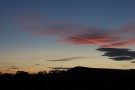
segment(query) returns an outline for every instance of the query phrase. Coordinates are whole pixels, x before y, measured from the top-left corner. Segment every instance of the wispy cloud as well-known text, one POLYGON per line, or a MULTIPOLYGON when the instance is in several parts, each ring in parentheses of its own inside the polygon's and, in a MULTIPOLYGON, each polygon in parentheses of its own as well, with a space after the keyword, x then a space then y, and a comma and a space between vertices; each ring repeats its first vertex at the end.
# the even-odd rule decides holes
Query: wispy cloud
POLYGON ((132 24, 131 22, 131 25, 127 25, 126 27, 126 25, 120 28, 111 30, 103 29, 102 28, 92 29, 91 28, 87 29, 87 31, 84 30, 84 32, 76 35, 79 37, 77 37, 71 36, 67 37, 63 40, 59 41, 62 42, 67 42, 73 44, 79 45, 90 44, 97 44, 100 46, 98 47, 105 48, 111 48, 124 47, 131 46, 135 45, 135 35, 134 37, 135 31, 135 23, 132 24))
POLYGON ((12 66, 7 69, 19 69, 19 68, 15 66, 12 66))
POLYGON ((3 70, 6 71, 13 71, 11 70, 3 70))
POLYGON ((85 58, 87 57, 67 57, 69 58, 64 58, 51 60, 45 60, 47 61, 51 61, 55 62, 60 61, 67 61, 79 59, 85 58))
MULTIPOLYGON (((112 43, 112 45, 111 43, 112 47, 117 47, 115 48, 120 47, 124 47, 131 46, 135 45, 135 39, 131 39, 133 40, 121 41, 120 43, 120 41, 116 43, 112 43)), ((111 46, 107 45, 102 45, 99 47, 104 48, 111 48, 111 46)))
POLYGON ((119 41, 120 38, 116 37, 106 36, 108 35, 104 35, 100 34, 102 35, 99 34, 95 35, 91 33, 92 34, 77 35, 81 38, 71 37, 69 37, 65 39, 60 41, 61 42, 67 42, 73 44, 83 44, 81 45, 86 44, 102 44, 110 46, 109 42, 110 44, 110 42, 119 41))
POLYGON ((41 64, 36 64, 34 65, 39 66, 41 64))
POLYGON ((98 51, 105 52, 104 55, 101 56, 107 56, 111 59, 117 61, 121 61, 128 60, 126 61, 135 59, 135 51, 130 51, 130 49, 114 48, 101 48, 97 49, 98 51))
POLYGON ((134 37, 135 31, 135 23, 133 23, 126 25, 122 25, 124 26, 119 28, 114 29, 110 29, 102 28, 94 26, 88 25, 90 26, 84 25, 71 23, 63 22, 58 22, 45 24, 37 20, 33 21, 32 19, 31 21, 27 20, 26 19, 27 23, 25 22, 26 25, 28 30, 27 31, 35 35, 46 36, 46 35, 55 36, 60 36, 64 39, 57 41, 63 43, 65 43, 65 42, 77 45, 94 44, 96 44, 100 46, 98 47, 105 48, 111 48, 124 47, 131 46, 135 45, 135 35, 134 37), (34 25, 33 23, 34 21, 34 25))

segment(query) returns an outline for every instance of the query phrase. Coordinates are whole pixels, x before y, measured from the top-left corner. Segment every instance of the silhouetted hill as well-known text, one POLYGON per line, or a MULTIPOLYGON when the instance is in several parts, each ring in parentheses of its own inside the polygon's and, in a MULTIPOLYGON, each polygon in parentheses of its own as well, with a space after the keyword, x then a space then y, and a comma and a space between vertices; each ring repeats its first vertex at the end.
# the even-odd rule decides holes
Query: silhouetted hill
POLYGON ((56 89, 61 90, 83 90, 95 90, 114 89, 118 89, 118 88, 130 90, 135 90, 134 88, 135 74, 135 70, 127 70, 109 69, 91 68, 83 67, 79 66, 66 70, 68 71, 64 71, 54 70, 50 71, 50 73, 40 72, 36 74, 30 74, 26 72, 22 71, 18 71, 15 75, 8 74, 4 74, 0 75, 0 84, 6 90, 7 87, 8 89, 10 85, 10 89, 23 90, 29 90, 27 89, 34 90, 42 90, 40 89, 48 90, 52 90, 56 89))
POLYGON ((120 77, 118 78, 126 77, 130 77, 135 78, 135 70, 133 69, 126 70, 118 69, 111 69, 97 68, 91 68, 83 67, 79 66, 79 67, 72 68, 68 70, 67 69, 67 73, 77 75, 75 74, 79 75, 91 77, 102 77, 100 78, 107 77, 113 77, 115 78, 120 77))

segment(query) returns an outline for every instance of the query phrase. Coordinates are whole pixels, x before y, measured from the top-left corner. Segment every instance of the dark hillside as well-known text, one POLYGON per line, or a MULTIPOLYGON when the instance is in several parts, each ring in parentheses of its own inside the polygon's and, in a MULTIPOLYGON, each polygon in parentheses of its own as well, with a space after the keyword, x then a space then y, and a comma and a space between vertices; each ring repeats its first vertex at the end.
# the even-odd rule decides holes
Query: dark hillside
POLYGON ((49 72, 51 73, 41 73, 41 72, 37 74, 30 74, 26 72, 22 71, 18 71, 15 75, 8 74, 4 74, 0 75, 0 79, 1 87, 6 88, 2 90, 6 90, 8 88, 16 90, 29 90, 27 89, 34 90, 52 90, 56 89, 67 90, 77 89, 75 90, 81 89, 82 90, 86 89, 90 90, 90 89, 94 90, 96 89, 100 90, 109 89, 115 88, 114 89, 120 88, 122 89, 135 90, 134 88, 135 74, 135 70, 127 70, 109 69, 90 68, 82 67, 78 67, 80 66, 73 68, 72 68, 66 71, 60 71, 56 70, 49 72))

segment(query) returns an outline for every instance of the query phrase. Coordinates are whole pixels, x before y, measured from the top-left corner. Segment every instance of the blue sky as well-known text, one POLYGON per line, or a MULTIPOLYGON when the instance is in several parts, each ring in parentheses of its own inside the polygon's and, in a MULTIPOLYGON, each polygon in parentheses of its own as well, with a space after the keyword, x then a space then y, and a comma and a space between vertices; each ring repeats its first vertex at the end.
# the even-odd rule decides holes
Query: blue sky
MULTIPOLYGON (((135 18, 135 0, 0 0, 0 13, 1 11, 0 18, 0 61, 1 71, 5 72, 10 67, 15 66, 22 70, 27 70, 31 72, 43 70, 53 66, 56 67, 71 67, 79 65, 84 66, 92 67, 119 68, 123 68, 123 64, 130 68, 135 68, 132 64, 126 61, 119 62, 113 61, 105 57, 100 56, 103 54, 104 53, 94 50, 97 49, 97 45, 75 45, 63 43, 57 43, 57 40, 61 39, 61 36, 56 37, 52 35, 50 36, 34 35, 30 33, 32 32, 27 32, 28 27, 21 24, 20 20, 26 19, 30 20, 35 18, 42 22, 42 25, 49 24, 47 23, 65 22, 77 24, 78 26, 81 25, 92 26, 102 28, 106 28, 105 32, 108 31, 122 27, 127 24, 134 22, 135 18), (50 62, 44 61, 50 59, 57 59, 71 57, 77 57, 80 56, 88 57, 77 60, 65 62, 50 62), (42 65, 36 66, 33 66, 38 63, 42 65), (90 60, 91 57, 98 57, 96 58, 91 58, 94 60, 90 60), (101 59, 99 61, 99 56, 101 59)), ((134 46, 127 48, 134 50, 134 46)), ((17 71, 13 69, 11 72, 17 71)))

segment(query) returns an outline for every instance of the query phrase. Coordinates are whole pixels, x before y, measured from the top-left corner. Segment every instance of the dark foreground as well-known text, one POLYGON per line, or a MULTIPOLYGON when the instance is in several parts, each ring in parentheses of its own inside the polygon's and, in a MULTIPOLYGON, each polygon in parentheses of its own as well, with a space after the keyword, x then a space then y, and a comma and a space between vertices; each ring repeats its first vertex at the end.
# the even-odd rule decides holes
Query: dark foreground
POLYGON ((121 89, 131 90, 135 90, 135 70, 125 70, 107 69, 100 69, 90 68, 80 67, 76 67, 65 71, 54 71, 50 73, 47 73, 41 72, 37 74, 30 74, 26 72, 19 72, 14 75, 6 74, 4 74, 0 75, 0 84, 1 90, 111 90, 118 89, 123 90, 121 89))

